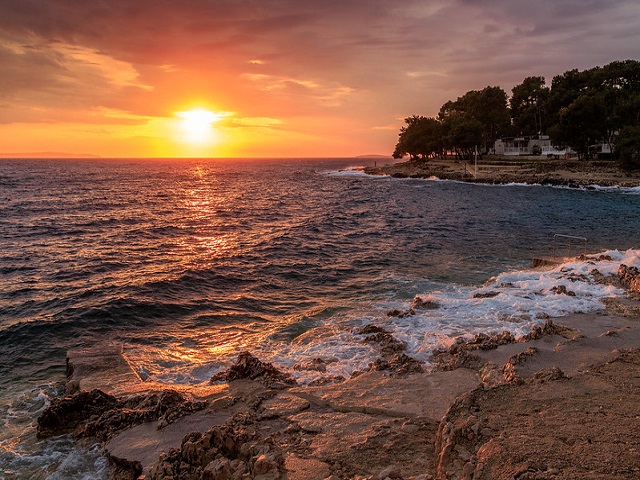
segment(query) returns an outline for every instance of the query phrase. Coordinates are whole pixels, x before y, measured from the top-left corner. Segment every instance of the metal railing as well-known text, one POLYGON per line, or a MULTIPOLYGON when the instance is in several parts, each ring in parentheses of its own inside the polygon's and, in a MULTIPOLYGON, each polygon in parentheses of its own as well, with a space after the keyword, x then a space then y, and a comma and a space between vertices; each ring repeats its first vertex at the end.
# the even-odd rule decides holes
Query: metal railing
POLYGON ((578 242, 582 245, 583 253, 581 254, 586 255, 587 249, 587 239, 584 237, 575 236, 559 234, 554 234, 553 253, 553 257, 555 260, 556 256, 557 248, 567 246, 568 257, 571 257, 572 240, 574 240, 573 246, 576 247, 578 242), (559 244, 558 239, 564 239, 564 242, 559 244))

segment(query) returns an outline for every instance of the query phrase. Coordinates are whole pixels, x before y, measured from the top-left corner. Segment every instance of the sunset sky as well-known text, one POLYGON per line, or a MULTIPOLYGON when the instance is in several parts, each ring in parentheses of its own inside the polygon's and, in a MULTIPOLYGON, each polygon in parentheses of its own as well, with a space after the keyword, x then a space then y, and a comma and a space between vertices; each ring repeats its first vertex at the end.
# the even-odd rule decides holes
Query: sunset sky
POLYGON ((436 115, 440 105, 473 89, 499 85, 508 92, 529 75, 544 75, 549 85, 553 76, 572 68, 585 69, 617 60, 640 59, 640 2, 631 0, 257 0, 0 0, 0 153, 59 152, 117 157, 262 157, 310 157, 392 153, 403 118, 411 114, 436 115))

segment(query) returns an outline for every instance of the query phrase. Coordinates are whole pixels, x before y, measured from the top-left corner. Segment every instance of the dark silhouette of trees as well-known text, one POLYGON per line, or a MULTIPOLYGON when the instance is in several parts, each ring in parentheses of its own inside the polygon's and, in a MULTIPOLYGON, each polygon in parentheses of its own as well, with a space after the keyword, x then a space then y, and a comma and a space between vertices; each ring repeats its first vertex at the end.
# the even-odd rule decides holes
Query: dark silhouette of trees
POLYGON ((526 77, 522 83, 513 87, 510 102, 510 109, 511 117, 516 133, 520 135, 531 134, 540 134, 548 129, 548 122, 546 116, 547 104, 549 97, 550 89, 546 87, 544 77, 540 76, 526 77))
POLYGON ((640 165, 637 153, 640 128, 640 61, 626 60, 582 71, 572 69, 554 77, 549 88, 542 76, 526 77, 522 83, 513 87, 511 99, 500 87, 489 86, 481 90, 472 90, 454 100, 443 104, 436 118, 414 115, 405 119, 406 124, 401 129, 393 156, 398 159, 408 154, 412 160, 429 158, 451 152, 457 155, 469 157, 477 145, 480 153, 490 152, 497 138, 515 134, 529 136, 548 134, 554 146, 561 148, 569 147, 582 158, 589 158, 595 144, 609 144, 624 165, 640 165))
POLYGON ((405 126, 401 128, 398 141, 393 154, 393 158, 401 158, 408 154, 412 161, 419 159, 425 160, 436 155, 441 155, 443 151, 442 140, 442 127, 439 121, 434 118, 414 115, 405 119, 405 126))

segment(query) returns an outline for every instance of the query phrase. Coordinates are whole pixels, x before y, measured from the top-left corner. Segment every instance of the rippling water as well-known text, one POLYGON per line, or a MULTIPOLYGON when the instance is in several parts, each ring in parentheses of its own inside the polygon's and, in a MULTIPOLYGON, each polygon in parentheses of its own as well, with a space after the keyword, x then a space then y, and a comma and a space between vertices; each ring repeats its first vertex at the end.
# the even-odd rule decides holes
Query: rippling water
MULTIPOLYGON (((0 437, 0 470, 8 478, 64 478, 63 459, 69 459, 70 443, 33 447, 33 418, 63 378, 66 349, 111 341, 121 342, 141 375, 169 383, 198 383, 226 366, 240 350, 250 349, 286 368, 301 359, 317 356, 336 357, 335 372, 346 375, 372 361, 375 353, 352 336, 353 327, 370 322, 386 323, 409 347, 409 352, 426 361, 433 346, 475 329, 501 328, 495 310, 513 308, 513 304, 469 302, 469 292, 500 272, 518 272, 529 267, 532 256, 549 254, 554 232, 588 237, 590 251, 636 249, 640 242, 640 198, 637 191, 588 191, 526 186, 484 186, 459 183, 368 177, 346 168, 364 164, 361 160, 319 159, 303 160, 0 160, 0 416, 6 428, 0 437), (431 296, 444 306, 439 313, 401 321, 387 318, 389 308, 405 309, 417 294, 431 296), (49 466, 36 475, 21 463, 49 466), (38 449, 51 448, 53 453, 44 454, 38 449)), ((597 295, 586 288, 582 304, 543 306, 537 300, 522 309, 520 317, 543 310, 561 314, 566 309, 591 308, 586 300, 597 295)), ((89 472, 102 472, 101 456, 89 455, 89 472)), ((535 278, 539 292, 549 287, 545 279, 535 278)), ((533 282, 520 272, 510 282, 533 282)), ((529 321, 515 326, 529 329, 529 321)))

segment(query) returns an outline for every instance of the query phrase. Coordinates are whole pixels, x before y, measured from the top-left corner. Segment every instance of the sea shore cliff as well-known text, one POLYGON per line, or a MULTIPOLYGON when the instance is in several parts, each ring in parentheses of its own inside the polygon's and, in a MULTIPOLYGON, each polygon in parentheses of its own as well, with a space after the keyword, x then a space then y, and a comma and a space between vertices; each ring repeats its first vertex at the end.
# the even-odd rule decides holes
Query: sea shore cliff
MULTIPOLYGON (((631 479, 640 477, 640 432, 638 428, 640 403, 640 274, 634 266, 621 265, 618 274, 598 279, 627 289, 627 296, 604 299, 602 311, 550 319, 519 340, 507 332, 478 336, 434 353, 434 368, 427 368, 404 353, 404 345, 383 328, 372 323, 353 333, 378 347, 380 359, 348 379, 327 377, 308 386, 297 385, 291 376, 245 351, 229 369, 213 377, 208 385, 173 387, 142 381, 128 365, 126 351, 114 344, 68 352, 67 397, 54 400, 37 422, 41 438, 71 432, 79 444, 101 443, 112 464, 111 477, 118 479, 370 479, 469 479, 631 479)), ((406 311, 390 311, 391 316, 411 315, 414 310, 438 307, 417 297, 406 311)), ((293 367, 323 372, 326 360, 317 358, 293 367)), ((598 258, 587 258, 597 268, 598 258)))
POLYGON ((367 167, 364 172, 373 175, 386 175, 398 178, 432 178, 480 183, 501 184, 533 184, 577 187, 603 186, 640 187, 640 171, 628 171, 620 169, 615 161, 605 160, 549 159, 541 157, 514 157, 486 156, 476 162, 452 159, 431 159, 427 161, 408 161, 381 166, 367 167))

